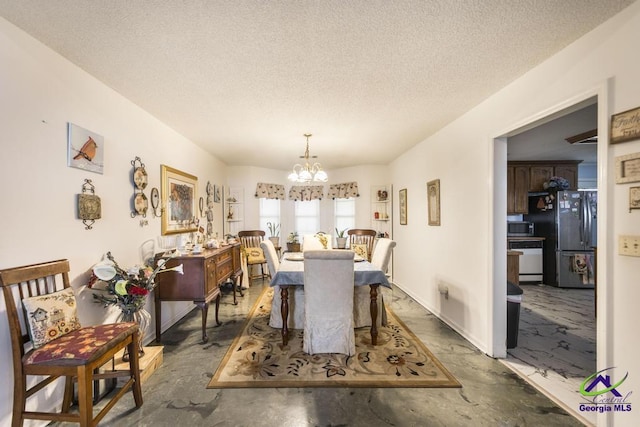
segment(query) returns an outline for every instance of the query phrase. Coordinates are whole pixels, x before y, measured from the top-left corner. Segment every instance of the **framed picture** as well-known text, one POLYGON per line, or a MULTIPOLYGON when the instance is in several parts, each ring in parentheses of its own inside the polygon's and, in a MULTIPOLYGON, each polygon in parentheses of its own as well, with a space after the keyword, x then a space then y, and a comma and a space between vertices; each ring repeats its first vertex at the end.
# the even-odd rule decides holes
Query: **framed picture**
POLYGON ((104 165, 104 138, 98 134, 68 122, 67 157, 67 162, 68 166, 102 174, 104 165))
POLYGON ((441 225, 440 210, 440 180, 436 179, 428 182, 427 185, 427 193, 428 215, 428 225, 439 226, 441 225))
POLYGON ((407 188, 399 190, 399 211, 400 225, 407 225, 407 188))
POLYGON ((161 215, 162 223, 161 235, 165 235, 197 231, 198 228, 196 219, 197 183, 197 177, 183 172, 165 165, 161 165, 161 196, 163 207, 161 215))
POLYGON ((631 187, 629 190, 629 210, 640 209, 640 187, 631 187))
POLYGON ((611 120, 611 129, 610 142, 615 143, 624 142, 636 139, 640 139, 640 107, 636 108, 612 115, 611 120))
POLYGON ((616 157, 616 183, 640 182, 640 153, 633 153, 627 155, 616 157))
POLYGON ((221 201, 221 191, 220 186, 216 185, 214 185, 213 188, 213 198, 215 203, 220 203, 221 201))

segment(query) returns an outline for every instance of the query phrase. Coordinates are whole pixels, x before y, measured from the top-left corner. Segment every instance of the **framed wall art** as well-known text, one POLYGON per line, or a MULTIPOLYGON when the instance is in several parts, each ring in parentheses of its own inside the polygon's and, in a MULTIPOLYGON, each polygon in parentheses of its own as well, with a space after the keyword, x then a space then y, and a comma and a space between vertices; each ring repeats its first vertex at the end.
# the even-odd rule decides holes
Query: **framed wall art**
POLYGON ((640 153, 633 153, 627 155, 616 157, 616 183, 640 182, 640 153))
POLYGON ((629 210, 640 209, 640 187, 631 187, 629 190, 629 210))
POLYGON ((68 123, 67 148, 67 166, 102 174, 104 165, 104 138, 97 134, 72 123, 68 123))
POLYGON ((612 115, 611 120, 611 129, 610 142, 615 143, 624 142, 637 139, 640 139, 640 107, 636 108, 612 115))
POLYGON ((428 225, 439 226, 441 225, 440 207, 440 180, 436 179, 428 182, 427 185, 427 194, 428 216, 428 225))
POLYGON ((407 188, 399 190, 399 215, 400 225, 407 225, 407 188))
POLYGON ((162 202, 161 219, 162 225, 161 234, 164 235, 191 232, 197 231, 198 228, 196 218, 197 209, 196 205, 197 197, 197 177, 178 170, 165 165, 161 165, 161 198, 162 202))

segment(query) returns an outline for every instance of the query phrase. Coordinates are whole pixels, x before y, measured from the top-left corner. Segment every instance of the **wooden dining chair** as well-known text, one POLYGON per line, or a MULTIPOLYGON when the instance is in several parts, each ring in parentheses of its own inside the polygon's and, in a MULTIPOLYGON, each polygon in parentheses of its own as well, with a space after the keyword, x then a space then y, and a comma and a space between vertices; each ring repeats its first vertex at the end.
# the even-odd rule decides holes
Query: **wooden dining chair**
POLYGON ((371 229, 350 229, 348 232, 350 243, 350 249, 356 252, 356 254, 360 255, 368 261, 370 261, 373 250, 374 245, 376 236, 376 231, 371 229), (366 257, 363 252, 366 251, 366 257))
POLYGON ((350 355, 355 355, 355 338, 353 316, 354 268, 354 253, 350 251, 338 250, 311 250, 304 253, 304 294, 305 306, 303 340, 303 351, 309 354, 324 353, 338 353, 350 355))
MULTIPOLYGON (((288 289, 289 312, 291 313, 288 317, 288 329, 303 329, 304 323, 304 286, 290 286, 288 289)), ((273 295, 269 326, 280 329, 283 321, 281 307, 282 298, 281 297, 281 287, 276 284, 273 288, 274 293, 273 295)), ((260 244, 266 258, 271 277, 274 277, 278 270, 280 265, 276 250, 273 244, 270 240, 265 240, 260 244)))
POLYGON ((127 391, 132 391, 136 407, 142 406, 143 401, 140 383, 139 358, 137 349, 138 327, 136 323, 120 323, 81 327, 77 317, 74 293, 69 282, 69 260, 58 260, 50 262, 0 270, 0 284, 4 296, 12 347, 14 388, 12 427, 22 426, 25 419, 30 419, 75 422, 83 426, 95 426, 127 391), (60 377, 66 377, 61 412, 43 412, 27 410, 27 399, 42 391, 40 395, 52 392, 47 386, 60 377), (125 384, 114 394, 109 402, 94 417, 93 402, 93 382, 104 378, 114 378, 120 376, 129 377, 125 384), (128 370, 95 373, 126 347, 131 355, 128 370), (70 412, 74 389, 74 382, 77 382, 78 412, 70 412), (45 378, 29 379, 34 376, 45 378))
POLYGON ((269 277, 268 270, 265 269, 267 262, 263 251, 260 245, 265 236, 265 232, 262 230, 245 230, 238 232, 238 234, 247 262, 247 267, 249 271, 248 277, 250 282, 254 279, 259 278, 263 279, 269 277), (253 275, 252 272, 254 266, 260 266, 261 275, 253 275))

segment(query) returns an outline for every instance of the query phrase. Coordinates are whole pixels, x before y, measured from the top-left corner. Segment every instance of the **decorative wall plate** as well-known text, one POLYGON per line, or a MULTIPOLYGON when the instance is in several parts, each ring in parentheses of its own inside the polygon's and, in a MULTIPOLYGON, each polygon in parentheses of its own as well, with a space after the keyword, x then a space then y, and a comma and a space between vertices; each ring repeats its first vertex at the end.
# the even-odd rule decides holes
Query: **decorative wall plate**
POLYGON ((148 176, 146 171, 144 167, 140 166, 135 168, 133 174, 133 178, 136 188, 141 190, 145 189, 148 183, 148 176))
POLYGON ((90 230, 96 219, 101 219, 101 200, 95 193, 95 188, 90 179, 86 179, 82 187, 82 194, 77 195, 77 210, 78 219, 81 219, 84 225, 86 230, 90 230))
POLYGON ((137 214, 139 215, 146 216, 146 213, 148 209, 148 200, 146 196, 142 193, 138 193, 135 195, 134 202, 134 208, 137 214))

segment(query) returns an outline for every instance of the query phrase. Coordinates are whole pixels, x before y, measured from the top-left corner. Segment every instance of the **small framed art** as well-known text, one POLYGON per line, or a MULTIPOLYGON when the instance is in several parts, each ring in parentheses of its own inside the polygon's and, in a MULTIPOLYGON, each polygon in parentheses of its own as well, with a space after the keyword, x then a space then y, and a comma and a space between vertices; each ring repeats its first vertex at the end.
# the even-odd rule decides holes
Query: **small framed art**
POLYGON ((196 213, 197 187, 197 177, 178 170, 165 165, 161 165, 161 196, 163 207, 161 211, 162 223, 162 227, 161 231, 162 235, 182 233, 197 231, 196 213))
POLYGON ((399 215, 400 225, 407 225, 407 188, 399 190, 399 215))
POLYGON ((100 135, 76 125, 72 123, 68 123, 67 148, 67 162, 68 166, 102 174, 104 165, 104 138, 100 135))
POLYGON ((428 225, 439 226, 441 225, 440 208, 440 180, 436 179, 428 182, 427 185, 427 194, 428 216, 428 225))

